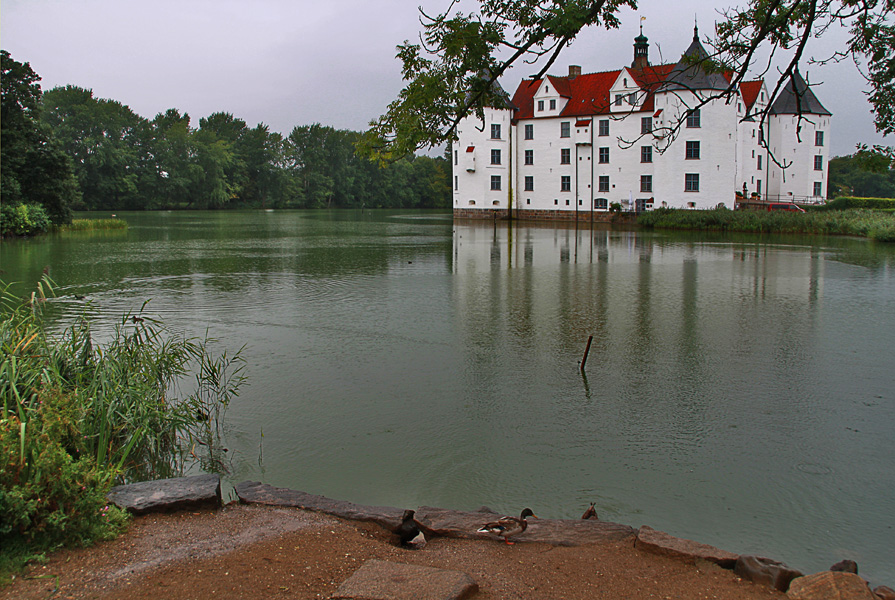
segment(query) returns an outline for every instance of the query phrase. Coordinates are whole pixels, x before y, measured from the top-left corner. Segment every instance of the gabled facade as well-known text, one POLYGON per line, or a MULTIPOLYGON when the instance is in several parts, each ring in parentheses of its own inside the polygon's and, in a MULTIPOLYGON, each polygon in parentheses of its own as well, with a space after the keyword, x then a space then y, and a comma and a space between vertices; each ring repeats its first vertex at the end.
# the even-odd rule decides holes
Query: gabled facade
POLYGON ((743 82, 734 97, 709 99, 728 87, 727 75, 707 68, 707 55, 694 30, 694 39, 677 64, 651 66, 648 59, 648 39, 641 33, 635 40, 632 66, 608 72, 581 74, 581 67, 571 66, 566 77, 549 76, 521 81, 509 103, 485 110, 484 122, 475 116, 461 121, 453 149, 453 207, 456 216, 482 217, 512 211, 515 217, 598 218, 616 202, 629 210, 645 210, 661 206, 685 208, 713 208, 721 204, 734 209, 735 191, 780 196, 791 201, 824 198, 826 187, 826 162, 831 116, 799 76, 777 97, 763 131, 754 115, 769 105, 768 91, 763 81, 743 82), (784 169, 770 161, 769 151, 776 156, 785 156, 784 169))

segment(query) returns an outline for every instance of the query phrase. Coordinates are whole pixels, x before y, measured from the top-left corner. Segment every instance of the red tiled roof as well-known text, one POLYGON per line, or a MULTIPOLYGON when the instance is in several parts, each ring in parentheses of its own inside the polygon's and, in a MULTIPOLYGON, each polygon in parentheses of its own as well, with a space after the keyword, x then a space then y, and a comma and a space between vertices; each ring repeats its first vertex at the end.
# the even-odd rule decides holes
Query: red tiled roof
MULTIPOLYGON (((621 69, 605 72, 579 75, 573 79, 565 77, 546 76, 560 95, 569 99, 560 116, 579 117, 610 113, 610 89, 621 73, 621 69)), ((534 118, 534 95, 543 80, 528 80, 521 81, 511 101, 519 109, 514 116, 516 120, 534 118)), ((675 65, 659 65, 654 67, 650 66, 641 71, 631 69, 630 72, 639 86, 649 92, 654 91, 675 65)), ((653 111, 653 94, 649 93, 645 102, 638 107, 638 111, 653 111)))
POLYGON ((763 83, 760 79, 756 81, 745 81, 740 84, 740 91, 743 97, 747 113, 751 107, 752 107, 758 96, 763 83))
POLYGON ((468 146, 466 150, 467 153, 470 153, 474 151, 475 149, 475 147, 473 146, 468 146))
POLYGON ((592 123, 590 119, 577 119, 576 122, 575 126, 577 127, 581 127, 588 126, 592 123))

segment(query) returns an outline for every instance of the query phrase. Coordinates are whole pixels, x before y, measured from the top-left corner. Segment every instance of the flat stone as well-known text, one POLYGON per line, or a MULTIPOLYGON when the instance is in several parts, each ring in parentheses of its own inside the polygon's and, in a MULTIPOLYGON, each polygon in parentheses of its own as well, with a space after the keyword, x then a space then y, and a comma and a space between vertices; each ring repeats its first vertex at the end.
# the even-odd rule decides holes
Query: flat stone
POLYGON ((220 476, 212 474, 204 474, 187 477, 183 477, 141 482, 113 487, 107 494, 107 499, 117 506, 137 515, 156 512, 166 512, 210 507, 217 508, 221 506, 220 476))
POLYGON ((852 560, 847 559, 838 562, 831 566, 829 570, 839 572, 846 572, 856 574, 858 574, 858 566, 856 562, 852 560))
POLYGON ((248 482, 237 484, 234 489, 240 501, 247 504, 258 504, 295 507, 314 511, 352 520, 373 522, 391 531, 395 530, 402 521, 404 509, 391 507, 361 505, 285 488, 278 488, 257 482, 248 482))
POLYGON ((796 578, 791 582, 787 596, 793 600, 878 600, 865 581, 859 576, 853 573, 838 571, 826 571, 810 575, 796 578))
POLYGON ((682 558, 687 561, 694 563, 698 560, 704 560, 728 569, 733 569, 735 565, 739 555, 705 544, 682 538, 675 537, 647 526, 643 526, 638 530, 635 547, 642 550, 657 554, 682 558))
MULTIPOLYGON (((570 546, 626 540, 634 537, 636 531, 629 526, 603 521, 572 519, 541 519, 529 517, 526 532, 510 537, 510 541, 529 542, 542 542, 560 546, 570 546)), ((500 540, 497 536, 475 531, 486 523, 495 520, 504 515, 487 511, 464 512, 431 507, 421 507, 416 512, 415 518, 423 530, 433 535, 456 538, 471 538, 500 540)))
POLYGON ((447 570, 372 559, 367 562, 338 588, 332 598, 336 600, 461 600, 475 593, 478 589, 476 582, 467 574, 459 571, 447 570))
POLYGON ((786 592, 792 580, 802 576, 801 572, 791 568, 781 562, 766 558, 747 555, 741 555, 737 560, 733 571, 741 578, 760 584, 768 585, 782 592, 786 592))

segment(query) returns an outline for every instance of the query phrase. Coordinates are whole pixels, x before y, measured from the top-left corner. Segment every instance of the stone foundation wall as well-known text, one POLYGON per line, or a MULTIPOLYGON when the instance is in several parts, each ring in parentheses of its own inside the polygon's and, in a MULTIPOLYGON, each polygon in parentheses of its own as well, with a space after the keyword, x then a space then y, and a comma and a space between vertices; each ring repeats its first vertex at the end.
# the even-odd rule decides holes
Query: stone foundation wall
MULTIPOLYGON (((635 217, 632 213, 611 213, 607 211, 594 212, 584 211, 578 212, 570 211, 522 209, 512 211, 512 218, 521 221, 560 221, 599 222, 606 223, 619 222, 628 223, 633 222, 635 217)), ((454 208, 452 216, 456 219, 483 220, 508 219, 508 209, 478 209, 454 208)))

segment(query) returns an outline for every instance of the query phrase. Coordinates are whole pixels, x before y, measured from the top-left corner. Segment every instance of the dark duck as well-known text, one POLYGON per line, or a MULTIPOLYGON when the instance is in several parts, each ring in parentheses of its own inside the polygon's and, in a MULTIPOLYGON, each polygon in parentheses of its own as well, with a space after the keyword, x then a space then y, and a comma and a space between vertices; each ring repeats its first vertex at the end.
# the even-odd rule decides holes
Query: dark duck
POLYGON ((415 511, 411 510, 405 510, 403 514, 402 521, 395 531, 399 538, 400 545, 404 547, 409 547, 411 543, 421 532, 417 524, 414 519, 415 511))

